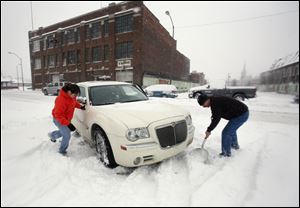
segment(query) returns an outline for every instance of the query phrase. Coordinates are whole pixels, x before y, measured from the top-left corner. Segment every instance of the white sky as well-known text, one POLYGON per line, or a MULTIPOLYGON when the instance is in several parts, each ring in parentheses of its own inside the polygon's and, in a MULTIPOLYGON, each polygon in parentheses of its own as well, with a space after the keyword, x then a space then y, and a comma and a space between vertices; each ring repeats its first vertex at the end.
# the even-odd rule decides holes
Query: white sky
MULTIPOLYGON (((206 2, 170 2, 144 1, 145 5, 151 10, 165 28, 172 34, 171 21, 164 11, 169 10, 175 26, 175 35, 178 50, 189 58, 191 62, 190 69, 205 73, 206 77, 211 81, 225 79, 229 73, 232 78, 239 78, 245 62, 248 75, 257 76, 261 72, 269 69, 274 60, 299 50, 299 1, 289 2, 206 2)), ((28 37, 28 31, 32 29, 31 21, 30 2, 1 2, 1 75, 16 77, 16 66, 19 62, 15 56, 7 54, 11 51, 19 55, 23 61, 24 76, 26 80, 31 80, 28 37)), ((33 2, 33 18, 34 30, 41 26, 47 26, 109 5, 109 1, 85 2, 61 2, 33 2)))

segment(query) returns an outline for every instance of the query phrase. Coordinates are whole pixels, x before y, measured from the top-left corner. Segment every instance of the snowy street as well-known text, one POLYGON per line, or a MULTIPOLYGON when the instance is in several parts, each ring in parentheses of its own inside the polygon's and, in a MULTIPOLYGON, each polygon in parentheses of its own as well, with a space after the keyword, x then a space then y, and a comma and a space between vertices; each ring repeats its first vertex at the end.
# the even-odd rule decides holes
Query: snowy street
POLYGON ((85 143, 81 137, 77 138, 72 136, 67 158, 57 153, 60 142, 51 143, 46 134, 56 128, 52 121, 51 111, 54 105, 55 96, 44 96, 41 91, 33 91, 1 90, 1 206, 299 206, 299 104, 293 103, 293 96, 273 93, 258 92, 256 98, 244 101, 250 111, 250 118, 238 131, 238 137, 241 149, 233 152, 233 156, 229 158, 218 158, 221 146, 221 133, 227 121, 222 119, 206 143, 206 148, 209 152, 210 158, 210 164, 203 164, 197 154, 193 154, 192 150, 201 145, 207 127, 210 123, 211 111, 198 105, 195 99, 188 99, 186 93, 181 94, 175 99, 166 98, 156 99, 177 105, 190 111, 196 131, 194 140, 187 150, 176 156, 161 163, 128 170, 121 167, 112 170, 104 167, 96 158, 95 150, 85 143), (131 171, 127 174, 116 174, 123 171, 131 171))

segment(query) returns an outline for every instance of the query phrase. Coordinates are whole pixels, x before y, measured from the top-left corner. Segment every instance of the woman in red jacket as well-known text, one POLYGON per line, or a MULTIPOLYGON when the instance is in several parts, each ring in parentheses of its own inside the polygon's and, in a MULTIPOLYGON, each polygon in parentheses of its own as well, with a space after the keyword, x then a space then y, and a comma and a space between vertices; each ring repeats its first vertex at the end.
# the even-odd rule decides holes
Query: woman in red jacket
POLYGON ((55 101, 55 105, 52 111, 53 119, 54 124, 58 127, 58 130, 48 133, 49 138, 50 137, 51 142, 56 142, 56 139, 62 137, 62 141, 58 152, 64 155, 67 153, 66 151, 69 145, 69 141, 71 137, 71 131, 75 131, 75 127, 71 124, 71 120, 72 120, 75 108, 79 108, 83 110, 85 110, 85 106, 82 106, 77 102, 76 97, 79 95, 80 91, 79 87, 75 84, 69 83, 67 83, 60 91, 55 101))

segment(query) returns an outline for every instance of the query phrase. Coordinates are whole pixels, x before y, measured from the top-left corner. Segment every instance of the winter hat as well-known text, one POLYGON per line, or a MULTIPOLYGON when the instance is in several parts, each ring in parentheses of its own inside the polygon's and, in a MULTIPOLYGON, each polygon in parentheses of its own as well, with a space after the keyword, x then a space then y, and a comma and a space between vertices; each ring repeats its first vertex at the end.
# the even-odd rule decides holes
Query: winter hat
POLYGON ((204 102, 210 98, 205 94, 202 94, 198 96, 197 100, 199 104, 199 105, 203 106, 204 102))

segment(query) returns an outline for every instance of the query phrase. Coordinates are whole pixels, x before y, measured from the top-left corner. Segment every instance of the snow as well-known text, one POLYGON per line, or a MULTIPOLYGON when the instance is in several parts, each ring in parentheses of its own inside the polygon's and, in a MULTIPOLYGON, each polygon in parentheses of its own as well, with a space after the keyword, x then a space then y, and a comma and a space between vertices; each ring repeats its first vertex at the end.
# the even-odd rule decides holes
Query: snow
POLYGON ((274 62, 270 68, 272 69, 276 69, 289 65, 299 62, 299 51, 292 53, 284 57, 278 59, 274 61, 274 62))
POLYGON ((220 150, 220 134, 227 122, 222 120, 204 146, 209 152, 209 164, 202 163, 200 157, 192 151, 201 145, 205 130, 210 122, 210 110, 200 107, 195 100, 187 98, 187 93, 181 94, 176 99, 162 98, 152 98, 156 100, 174 104, 190 111, 196 128, 194 141, 188 149, 180 154, 159 164, 132 169, 118 168, 113 170, 105 168, 96 158, 95 151, 80 138, 72 136, 67 158, 57 153, 59 142, 51 143, 46 136, 48 132, 55 129, 51 116, 55 96, 45 96, 39 91, 1 90, 1 206, 299 206, 299 105, 293 102, 293 96, 273 93, 265 93, 259 92, 256 98, 244 101, 250 108, 250 117, 248 122, 238 130, 238 135, 241 149, 233 152, 233 157, 222 159, 216 157, 220 150), (119 175, 123 171, 128 174, 119 175))
POLYGON ((153 85, 149 86, 146 88, 144 89, 149 92, 150 91, 165 91, 169 92, 176 91, 177 93, 177 88, 173 85, 164 84, 161 84, 157 85, 153 85))

